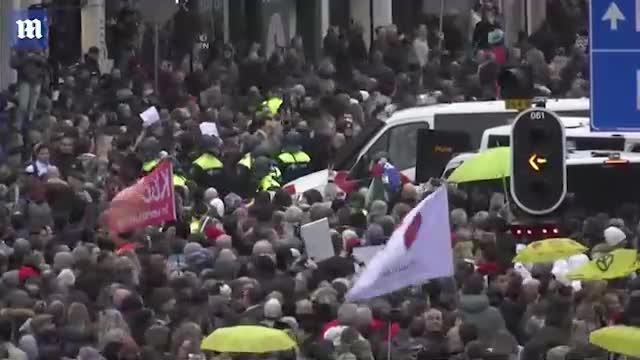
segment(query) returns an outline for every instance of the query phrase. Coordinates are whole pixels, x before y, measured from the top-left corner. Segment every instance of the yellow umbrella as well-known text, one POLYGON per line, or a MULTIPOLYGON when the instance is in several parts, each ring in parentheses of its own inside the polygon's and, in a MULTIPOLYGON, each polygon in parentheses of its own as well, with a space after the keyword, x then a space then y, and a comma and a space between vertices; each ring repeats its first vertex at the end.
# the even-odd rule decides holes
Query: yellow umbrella
POLYGON ((606 280, 626 277, 639 269, 638 254, 636 250, 628 249, 618 249, 608 253, 604 254, 583 265, 578 268, 571 271, 567 274, 568 278, 574 280, 606 280))
POLYGON ((566 238, 552 238, 534 242, 530 244, 515 256, 512 262, 531 263, 539 263, 550 262, 585 252, 587 248, 576 241, 566 238))
POLYGON ((283 331, 261 326, 235 326, 217 329, 203 340, 201 344, 201 349, 223 353, 267 353, 288 350, 295 347, 296 343, 283 331))
POLYGON ((451 173, 447 180, 450 182, 461 183, 501 179, 508 177, 510 170, 510 147, 498 147, 486 150, 465 161, 451 173))
POLYGON ((610 352, 633 357, 640 357, 640 346, 638 345, 640 342, 640 328, 624 326, 611 326, 599 329, 590 333, 589 342, 610 352))

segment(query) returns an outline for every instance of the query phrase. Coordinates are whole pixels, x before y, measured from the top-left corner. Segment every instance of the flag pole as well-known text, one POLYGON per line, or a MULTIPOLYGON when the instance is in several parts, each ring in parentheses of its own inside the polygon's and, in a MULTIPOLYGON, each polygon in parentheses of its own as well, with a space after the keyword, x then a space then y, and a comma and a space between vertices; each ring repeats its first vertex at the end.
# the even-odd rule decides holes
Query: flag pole
POLYGON ((387 332, 388 330, 387 337, 387 360, 391 360, 391 337, 392 323, 392 319, 389 319, 388 323, 388 327, 387 332))
POLYGON ((153 27, 154 25, 154 83, 154 88, 157 95, 159 92, 159 68, 160 64, 159 57, 159 25, 157 21, 155 21, 153 27))
POLYGON ((445 0, 441 0, 440 4, 439 23, 438 49, 442 51, 443 45, 443 39, 442 37, 444 25, 445 2, 445 0))

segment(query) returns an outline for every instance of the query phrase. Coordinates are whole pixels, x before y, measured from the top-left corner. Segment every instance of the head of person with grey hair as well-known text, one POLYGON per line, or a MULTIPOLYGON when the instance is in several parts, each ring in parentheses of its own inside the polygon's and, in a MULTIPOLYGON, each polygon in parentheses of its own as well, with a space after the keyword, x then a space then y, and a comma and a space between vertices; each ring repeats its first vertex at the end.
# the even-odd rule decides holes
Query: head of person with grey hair
POLYGON ((376 218, 381 217, 387 215, 388 211, 388 203, 382 200, 375 200, 370 204, 369 208, 369 212, 368 216, 370 220, 376 218))
POLYGON ((283 316, 281 302, 275 298, 271 298, 264 303, 263 309, 263 313, 264 317, 267 321, 272 327, 274 322, 278 320, 283 316))
POLYGON ((287 208, 284 213, 284 219, 285 223, 290 223, 288 224, 296 225, 302 223, 304 215, 304 213, 299 207, 292 205, 287 208))
POLYGON ((269 241, 265 240, 259 240, 259 241, 255 243, 252 249, 252 255, 255 256, 260 256, 264 255, 271 256, 275 255, 274 247, 273 246, 269 241))
POLYGON ((367 245, 375 246, 378 245, 384 245, 387 239, 387 236, 385 236, 384 230, 381 225, 374 223, 369 225, 365 233, 365 237, 364 239, 367 245))
POLYGON ((466 226, 468 223, 468 218, 466 210, 460 208, 456 208, 451 211, 450 217, 451 225, 454 230, 458 228, 466 226))
POLYGON ((337 321, 339 325, 344 326, 357 326, 358 309, 358 305, 351 303, 344 303, 338 308, 337 317, 337 321))
POLYGON ((404 218, 411 210, 411 206, 407 204, 403 203, 398 203, 393 206, 393 207, 391 211, 391 216, 392 216, 396 223, 400 223, 404 218))
POLYGON ((471 220, 472 225, 476 228, 482 227, 485 223, 489 217, 489 213, 486 211, 478 211, 478 212, 474 214, 471 220))
POLYGON ((316 203, 311 206, 309 213, 309 220, 312 222, 325 218, 332 218, 334 214, 330 206, 326 205, 323 203, 316 203))
POLYGON ((220 250, 225 249, 232 249, 233 245, 232 237, 226 234, 224 234, 219 236, 216 240, 215 245, 216 245, 216 249, 220 250))
POLYGON ((376 221, 376 225, 377 224, 381 226, 383 230, 384 236, 389 237, 390 237, 395 229, 396 223, 395 219, 392 217, 387 215, 382 217, 376 221))

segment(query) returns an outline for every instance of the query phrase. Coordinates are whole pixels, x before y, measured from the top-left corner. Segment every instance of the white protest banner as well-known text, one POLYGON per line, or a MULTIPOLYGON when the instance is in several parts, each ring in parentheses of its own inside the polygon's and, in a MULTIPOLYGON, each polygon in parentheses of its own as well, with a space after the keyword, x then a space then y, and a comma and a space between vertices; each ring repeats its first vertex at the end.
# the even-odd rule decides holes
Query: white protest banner
POLYGON ((300 230, 302 239, 305 245, 306 252, 310 258, 316 262, 319 262, 334 256, 335 254, 331 238, 329 224, 327 218, 324 218, 317 221, 303 225, 300 230))
POLYGON ((148 127, 152 125, 160 120, 160 116, 155 106, 152 106, 147 109, 139 115, 143 122, 143 127, 148 127))
POLYGON ((219 134, 218 129, 216 124, 212 122, 204 122, 199 125, 199 127, 202 134, 202 135, 219 137, 219 134))

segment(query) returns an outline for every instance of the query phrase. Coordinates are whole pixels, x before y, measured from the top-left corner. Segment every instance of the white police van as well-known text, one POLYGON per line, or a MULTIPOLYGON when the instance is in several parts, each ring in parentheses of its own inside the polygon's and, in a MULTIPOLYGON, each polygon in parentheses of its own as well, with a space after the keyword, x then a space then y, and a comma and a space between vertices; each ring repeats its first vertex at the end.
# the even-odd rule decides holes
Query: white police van
MULTIPOLYGON (((627 152, 640 153, 640 133, 591 132, 588 117, 561 117, 560 119, 565 128, 565 133, 567 144, 567 149, 571 151, 578 150, 608 150, 622 152, 627 152)), ((504 125, 488 129, 483 133, 478 151, 480 152, 491 148, 510 145, 510 141, 511 125, 504 125)), ((446 166, 444 173, 444 177, 446 177, 465 160, 473 157, 476 153, 461 153, 453 157, 446 166)))
MULTIPOLYGON (((463 131, 469 134, 473 148, 480 148, 483 135, 486 129, 509 124, 518 113, 513 110, 506 110, 504 101, 490 101, 441 104, 415 107, 394 112, 383 119, 371 119, 359 135, 348 143, 335 160, 332 171, 349 171, 349 178, 356 179, 367 177, 369 163, 375 154, 383 151, 387 153, 395 165, 412 181, 415 177, 418 130, 427 128, 439 130, 463 131)), ((586 117, 589 112, 589 100, 585 98, 579 99, 551 99, 546 101, 546 108, 561 116, 586 117)), ((333 172, 327 169, 313 173, 295 180, 284 186, 299 194, 310 189, 322 190, 329 181, 333 172)))
MULTIPOLYGON (((602 149, 632 152, 640 152, 640 133, 591 132, 591 131, 588 117, 560 117, 564 126, 568 149, 573 150, 602 149)), ((482 136, 479 149, 481 150, 501 146, 509 146, 511 129, 511 125, 504 125, 485 130, 482 136)))
MULTIPOLYGON (((640 192, 635 191, 637 180, 640 176, 640 152, 621 152, 602 150, 569 150, 566 157, 567 173, 567 192, 570 205, 593 213, 613 211, 619 208, 622 204, 629 203, 640 205, 640 192)), ((457 185, 463 189, 477 193, 483 193, 488 196, 494 192, 504 192, 504 185, 508 186, 510 181, 494 180, 457 185)), ((453 171, 453 167, 448 166, 443 177, 445 178, 453 171)), ((464 154, 467 160, 478 154, 464 154)), ((458 161, 455 168, 462 162, 458 161)))

